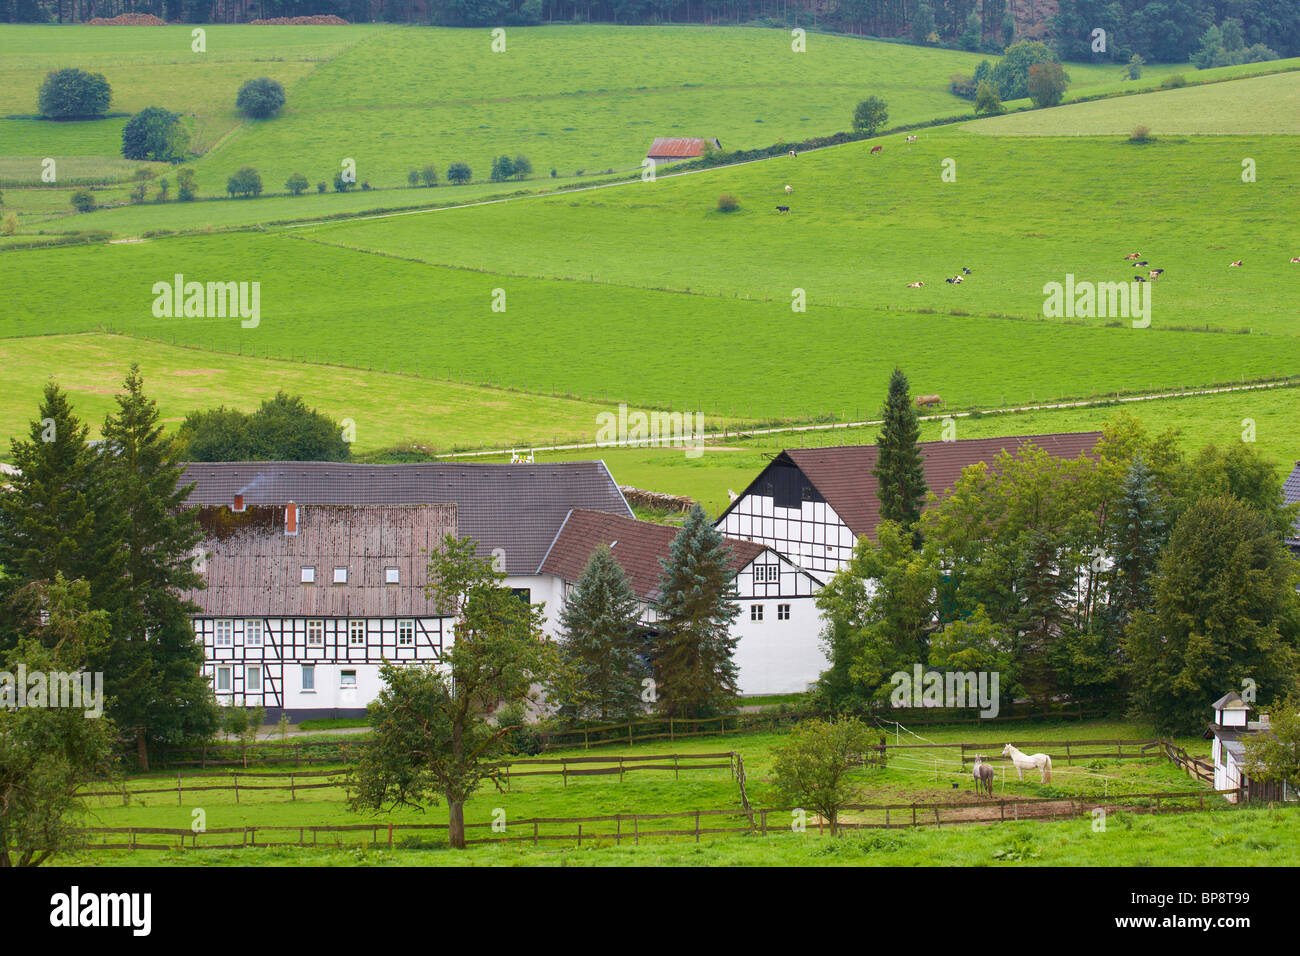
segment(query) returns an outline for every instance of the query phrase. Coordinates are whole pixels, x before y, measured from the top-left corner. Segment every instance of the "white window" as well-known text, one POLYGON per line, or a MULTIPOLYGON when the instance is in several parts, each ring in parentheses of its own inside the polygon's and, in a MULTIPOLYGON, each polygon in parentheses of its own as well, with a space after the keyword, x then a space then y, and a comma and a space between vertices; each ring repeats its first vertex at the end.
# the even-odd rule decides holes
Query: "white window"
POLYGON ((261 677, 262 675, 260 666, 248 666, 245 670, 245 693, 260 693, 261 689, 261 677))
POLYGON ((365 621, 359 620, 351 620, 349 623, 349 642, 350 646, 365 646, 366 640, 366 625, 365 621))
POLYGON ((244 622, 244 640, 245 646, 256 647, 262 646, 263 640, 263 622, 259 619, 249 619, 244 622))
POLYGON ((755 577, 756 583, 779 583, 780 577, 779 566, 775 564, 764 564, 756 566, 756 572, 755 577))
POLYGON ((315 566, 305 566, 301 568, 301 582, 305 584, 311 584, 315 582, 315 566))
POLYGON ((751 621, 763 621, 763 606, 760 604, 751 605, 751 621))
POLYGON ((324 626, 322 620, 308 620, 306 624, 306 642, 308 647, 319 646, 323 646, 324 626))
POLYGON ((302 665, 302 692, 314 692, 315 688, 315 665, 302 665))
POLYGON ((333 570, 333 584, 346 584, 348 579, 348 569, 345 567, 335 567, 333 570))
POLYGON ((388 584, 396 584, 400 583, 400 573, 398 568, 394 567, 389 567, 385 569, 385 582, 388 584))
POLYGON ((778 604, 777 608, 778 614, 778 620, 790 620, 790 604, 778 604))
POLYGON ((232 667, 228 666, 220 666, 216 668, 216 676, 215 689, 219 692, 230 692, 232 689, 232 667))
POLYGON ((229 647, 233 645, 233 620, 216 620, 214 623, 215 631, 214 644, 218 647, 229 647))
POLYGON ((397 642, 398 646, 414 646, 414 622, 411 620, 399 620, 397 623, 397 642))
POLYGON ((340 688, 355 688, 357 683, 355 670, 342 670, 340 673, 340 688))

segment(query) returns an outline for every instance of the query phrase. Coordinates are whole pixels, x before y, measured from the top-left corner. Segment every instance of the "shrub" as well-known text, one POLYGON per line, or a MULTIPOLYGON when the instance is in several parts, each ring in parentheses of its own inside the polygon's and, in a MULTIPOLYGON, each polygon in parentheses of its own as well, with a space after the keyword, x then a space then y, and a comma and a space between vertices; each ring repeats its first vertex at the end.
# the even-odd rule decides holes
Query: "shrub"
POLYGON ((1129 142, 1134 143, 1146 143, 1154 140, 1150 133, 1150 129, 1144 125, 1139 125, 1134 128, 1129 138, 1129 142))
POLYGON ((1134 80, 1140 79, 1145 62, 1143 58, 1135 52, 1130 59, 1124 71, 1124 75, 1127 79, 1134 80))
POLYGON ((327 190, 327 184, 324 182, 317 182, 317 190, 319 194, 324 194, 327 190))
POLYGON ((227 191, 232 197, 238 195, 246 197, 261 195, 263 187, 260 175, 255 168, 247 166, 241 168, 232 176, 228 178, 227 191))
POLYGON ((189 167, 183 167, 177 171, 178 199, 182 201, 191 201, 195 198, 197 186, 195 171, 189 167))
POLYGON ((41 116, 52 119, 86 119, 99 117, 107 112, 111 99, 111 89, 103 74, 91 74, 78 69, 69 68, 50 72, 39 89, 38 100, 41 116))
POLYGON ((740 204, 734 195, 726 193, 718 197, 716 209, 721 213, 729 213, 740 209, 740 204))
POLYGON ((1001 100, 1019 99, 1029 96, 1028 84, 1030 67, 1036 64, 1056 61, 1056 56, 1044 43, 1036 41, 1021 41, 1008 47, 1002 60, 993 68, 990 79, 1001 100))
POLYGON ((1184 87, 1188 85, 1188 80, 1184 74, 1174 74, 1164 79, 1159 86, 1163 89, 1172 89, 1184 87))
POLYGON ((1070 79, 1058 62, 1048 61, 1031 65, 1028 70, 1027 91, 1035 106, 1041 107, 1058 105, 1062 100, 1070 79))
POLYGON ((981 82, 977 90, 974 114, 998 115, 1004 112, 1004 108, 1000 98, 990 83, 981 82))
POLYGON ((16 232, 18 221, 16 214, 10 211, 4 215, 0 222, 0 232, 5 236, 12 236, 16 232))
POLYGON ((432 187, 436 185, 438 178, 436 168, 431 164, 423 167, 419 174, 419 177, 426 187, 432 187))
POLYGON ((472 172, 469 166, 462 162, 457 162, 448 167, 447 176, 448 181, 458 184, 463 184, 469 181, 472 177, 472 172))
POLYGON ((356 185, 354 181, 344 178, 342 171, 334 173, 333 187, 336 192, 344 193, 351 187, 356 185))
POLYGON ((134 115, 124 126, 122 134, 122 153, 125 158, 136 160, 178 161, 184 157, 189 145, 189 135, 181 123, 180 115, 159 107, 149 107, 134 115))
POLYGON ((513 159, 514 173, 517 178, 522 179, 532 174, 533 168, 531 162, 527 156, 523 154, 519 154, 513 159))
POLYGON ((158 185, 160 201, 166 201, 170 191, 170 182, 166 177, 160 179, 158 185))
POLYGON ((972 76, 958 73, 950 76, 950 93, 965 99, 974 99, 979 85, 972 76))
POLYGON ((515 173, 515 169, 513 161, 507 156, 503 155, 494 160, 490 176, 492 182, 501 182, 513 177, 515 173))
POLYGON ((283 87, 277 81, 264 77, 245 81, 237 96, 236 107, 247 116, 257 119, 267 119, 276 116, 282 108, 286 99, 283 87))
POLYGON ((420 171, 413 169, 409 171, 407 176, 408 184, 412 187, 418 186, 420 179, 420 171))
POLYGON ((286 188, 295 196, 301 195, 310 186, 309 182, 305 176, 299 173, 293 173, 285 183, 286 188))
POLYGON ((70 202, 78 212, 88 212, 94 209, 96 205, 94 197, 89 190, 82 189, 73 192, 70 198, 70 202))
POLYGON ((887 104, 881 99, 873 95, 858 103, 853 118, 853 130, 858 131, 864 131, 872 135, 887 122, 888 118, 887 104))

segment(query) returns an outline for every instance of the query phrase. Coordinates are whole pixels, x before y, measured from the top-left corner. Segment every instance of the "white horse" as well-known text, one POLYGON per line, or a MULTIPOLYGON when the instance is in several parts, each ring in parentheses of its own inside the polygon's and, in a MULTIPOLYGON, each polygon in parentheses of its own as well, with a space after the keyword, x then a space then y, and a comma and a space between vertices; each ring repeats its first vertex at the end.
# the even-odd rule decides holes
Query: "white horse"
POLYGON ((1037 768, 1040 772, 1040 783, 1050 783, 1051 777, 1051 760, 1049 755, 1042 753, 1031 755, 1026 755, 1011 744, 1006 744, 1002 753, 1002 757, 1010 757, 1017 771, 1020 781, 1024 781, 1024 770, 1037 768))

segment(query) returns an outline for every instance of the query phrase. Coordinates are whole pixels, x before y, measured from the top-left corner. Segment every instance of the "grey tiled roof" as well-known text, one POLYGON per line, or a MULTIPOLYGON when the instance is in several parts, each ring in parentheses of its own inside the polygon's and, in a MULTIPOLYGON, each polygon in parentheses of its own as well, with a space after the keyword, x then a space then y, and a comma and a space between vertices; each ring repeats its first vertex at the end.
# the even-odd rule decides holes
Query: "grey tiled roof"
POLYGON ((500 547, 505 552, 505 570, 512 574, 534 574, 570 509, 583 508, 632 517, 632 512, 602 461, 515 465, 445 462, 387 465, 317 462, 190 463, 182 476, 181 484, 196 483, 188 502, 198 505, 229 505, 236 493, 243 493, 246 505, 282 505, 291 500, 300 505, 372 505, 455 504, 459 537, 476 539, 481 555, 500 547))
MULTIPOLYGON (((1287 504, 1291 504, 1300 501, 1300 462, 1297 462, 1291 473, 1284 481, 1283 490, 1284 499, 1287 504)), ((1288 543, 1296 547, 1300 547, 1300 517, 1298 517, 1292 536, 1288 539, 1288 543)))

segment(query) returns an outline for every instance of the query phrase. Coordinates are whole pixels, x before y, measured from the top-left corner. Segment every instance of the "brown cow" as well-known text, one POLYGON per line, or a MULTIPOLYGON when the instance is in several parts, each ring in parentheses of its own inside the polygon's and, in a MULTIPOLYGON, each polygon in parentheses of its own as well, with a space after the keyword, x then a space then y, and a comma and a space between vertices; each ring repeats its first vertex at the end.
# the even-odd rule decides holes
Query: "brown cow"
POLYGON ((921 407, 940 404, 942 399, 938 394, 919 395, 915 400, 916 406, 921 407))

